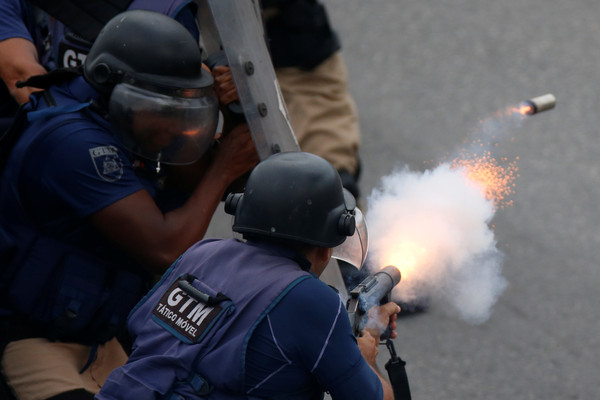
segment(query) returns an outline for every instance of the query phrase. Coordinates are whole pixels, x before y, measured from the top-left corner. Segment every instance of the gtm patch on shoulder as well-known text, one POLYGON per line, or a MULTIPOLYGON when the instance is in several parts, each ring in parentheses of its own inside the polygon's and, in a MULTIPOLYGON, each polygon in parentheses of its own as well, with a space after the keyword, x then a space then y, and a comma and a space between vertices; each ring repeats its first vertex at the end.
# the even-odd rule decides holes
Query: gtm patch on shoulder
POLYGON ((101 146, 89 149, 90 155, 99 177, 107 181, 112 182, 119 180, 123 175, 123 162, 119 155, 118 149, 114 146, 101 146))

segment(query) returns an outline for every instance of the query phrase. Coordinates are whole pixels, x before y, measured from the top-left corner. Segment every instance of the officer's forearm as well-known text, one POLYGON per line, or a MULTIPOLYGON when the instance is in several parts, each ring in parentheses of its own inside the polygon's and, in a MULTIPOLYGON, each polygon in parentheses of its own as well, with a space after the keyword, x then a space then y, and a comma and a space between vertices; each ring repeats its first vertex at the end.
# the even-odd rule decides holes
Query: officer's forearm
POLYGON ((0 76, 6 85, 12 95, 19 104, 27 102, 30 94, 37 89, 29 88, 18 89, 15 84, 19 81, 23 81, 31 76, 45 73, 47 71, 39 63, 36 49, 33 43, 26 39, 22 38, 10 38, 0 42, 0 76))
POLYGON ((227 189, 235 179, 251 168, 258 160, 249 133, 242 131, 243 127, 227 136, 222 146, 228 146, 219 153, 206 168, 190 197, 182 206, 164 214, 146 190, 140 190, 108 206, 92 215, 93 222, 107 237, 118 244, 151 272, 161 274, 184 252, 192 245, 204 237, 216 208, 220 203, 227 189))
POLYGON ((146 190, 140 190, 118 201, 95 213, 91 217, 94 224, 104 235, 120 246, 150 272, 161 274, 184 252, 193 244, 204 237, 214 212, 220 201, 227 187, 228 183, 219 179, 213 175, 205 174, 189 199, 183 206, 167 213, 163 213, 146 190))

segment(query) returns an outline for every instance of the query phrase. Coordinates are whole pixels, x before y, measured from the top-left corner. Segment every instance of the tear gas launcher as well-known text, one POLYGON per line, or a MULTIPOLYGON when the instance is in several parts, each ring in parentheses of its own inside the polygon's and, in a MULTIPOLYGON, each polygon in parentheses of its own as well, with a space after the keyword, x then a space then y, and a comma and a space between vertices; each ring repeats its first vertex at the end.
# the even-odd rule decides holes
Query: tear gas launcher
MULTIPOLYGON (((383 268, 373 275, 367 277, 350 292, 350 297, 347 303, 347 309, 354 335, 358 337, 361 331, 366 327, 369 320, 368 315, 368 311, 374 306, 387 303, 389 299, 392 289, 400 282, 401 276, 400 272, 394 265, 390 265, 383 268)), ((404 362, 396 353, 393 342, 389 337, 391 330, 387 327, 383 327, 380 330, 384 332, 380 338, 385 340, 386 346, 390 352, 391 358, 385 365, 394 393, 396 399, 411 400, 411 394, 404 362)))
MULTIPOLYGON (((374 306, 387 303, 389 299, 391 291, 401 281, 401 275, 399 270, 394 266, 390 265, 385 267, 376 273, 367 277, 350 292, 350 296, 347 302, 347 312, 350 320, 354 335, 358 337, 363 329, 367 326, 368 320, 368 310, 374 306)), ((390 332, 384 328, 385 332, 382 335, 382 339, 386 339, 390 332)))

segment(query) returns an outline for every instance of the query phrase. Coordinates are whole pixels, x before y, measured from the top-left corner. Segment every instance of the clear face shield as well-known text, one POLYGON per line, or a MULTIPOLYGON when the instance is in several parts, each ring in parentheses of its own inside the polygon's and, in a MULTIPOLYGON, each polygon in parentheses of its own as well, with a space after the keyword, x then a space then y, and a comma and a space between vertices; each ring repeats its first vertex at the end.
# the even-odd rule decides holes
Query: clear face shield
POLYGON ((341 244, 333 248, 332 257, 333 258, 349 263, 358 269, 361 268, 367 256, 368 250, 368 232, 365 218, 360 209, 357 206, 354 210, 355 214, 356 229, 353 235, 349 237, 341 244))
POLYGON ((120 138, 127 149, 140 156, 160 163, 176 165, 189 164, 198 160, 209 148, 214 139, 218 121, 218 101, 212 87, 189 89, 170 89, 125 83, 120 83, 114 88, 110 98, 109 107, 110 120, 117 129, 120 138))

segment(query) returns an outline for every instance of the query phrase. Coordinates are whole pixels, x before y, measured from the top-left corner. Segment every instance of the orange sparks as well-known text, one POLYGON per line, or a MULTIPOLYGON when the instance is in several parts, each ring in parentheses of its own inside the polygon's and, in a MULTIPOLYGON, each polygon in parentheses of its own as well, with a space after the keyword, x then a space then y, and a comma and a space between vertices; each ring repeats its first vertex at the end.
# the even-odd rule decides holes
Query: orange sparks
POLYGON ((529 101, 521 103, 518 107, 509 107, 500 112, 492 119, 486 121, 482 126, 482 132, 486 138, 476 139, 471 145, 468 150, 464 149, 451 163, 452 168, 464 170, 468 178, 482 189, 486 198, 493 202, 496 208, 502 208, 513 205, 513 201, 508 199, 515 191, 515 181, 518 176, 517 157, 512 162, 506 157, 496 158, 489 149, 499 147, 496 141, 497 131, 502 133, 502 129, 517 121, 513 118, 520 119, 535 112, 534 105, 529 101))
POLYGON ((494 203, 495 207, 502 208, 513 204, 512 200, 507 199, 510 195, 514 194, 515 181, 518 176, 516 161, 509 162, 507 158, 496 160, 490 151, 486 151, 481 154, 472 154, 467 157, 456 159, 452 162, 452 168, 462 168, 466 173, 469 179, 480 186, 484 192, 485 196, 494 203))

